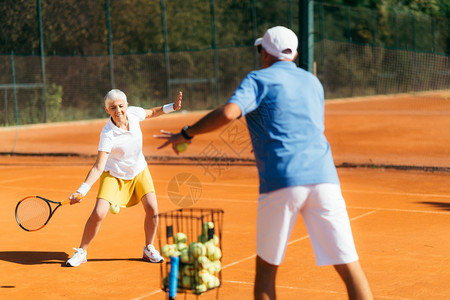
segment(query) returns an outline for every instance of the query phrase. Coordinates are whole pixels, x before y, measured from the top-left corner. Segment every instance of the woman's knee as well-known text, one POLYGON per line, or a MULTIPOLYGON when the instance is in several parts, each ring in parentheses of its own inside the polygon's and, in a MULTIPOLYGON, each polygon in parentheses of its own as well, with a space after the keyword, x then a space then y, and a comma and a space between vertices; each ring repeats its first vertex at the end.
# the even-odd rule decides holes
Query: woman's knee
POLYGON ((142 202, 146 212, 149 213, 154 214, 154 215, 158 214, 158 207, 157 203, 156 194, 153 192, 147 194, 142 197, 141 202, 142 202))
POLYGON ((95 206, 91 214, 90 219, 93 221, 100 222, 104 220, 108 212, 110 204, 109 202, 103 199, 97 199, 96 205, 95 206))

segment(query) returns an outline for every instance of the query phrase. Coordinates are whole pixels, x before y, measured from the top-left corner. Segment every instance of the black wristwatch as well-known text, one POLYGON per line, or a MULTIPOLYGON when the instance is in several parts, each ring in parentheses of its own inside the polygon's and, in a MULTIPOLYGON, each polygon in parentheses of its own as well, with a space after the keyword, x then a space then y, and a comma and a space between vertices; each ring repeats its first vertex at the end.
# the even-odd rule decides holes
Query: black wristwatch
POLYGON ((187 124, 186 126, 182 128, 181 132, 180 132, 183 137, 187 140, 191 140, 193 137, 194 136, 189 136, 186 131, 189 127, 187 124))

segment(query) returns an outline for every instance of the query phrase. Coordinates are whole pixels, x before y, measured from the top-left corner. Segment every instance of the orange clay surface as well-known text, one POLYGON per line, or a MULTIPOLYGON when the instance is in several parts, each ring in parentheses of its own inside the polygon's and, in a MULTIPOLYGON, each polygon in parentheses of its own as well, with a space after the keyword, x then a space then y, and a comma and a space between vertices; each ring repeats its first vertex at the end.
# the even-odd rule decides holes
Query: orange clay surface
MULTIPOLYGON (((0 156, 0 198, 2 206, 0 213, 0 299, 167 299, 167 294, 160 289, 160 266, 140 261, 144 244, 143 224, 144 212, 141 205, 122 210, 116 215, 109 214, 88 251, 88 262, 76 268, 63 267, 65 262, 79 244, 84 225, 94 205, 98 182, 81 204, 60 207, 46 228, 36 232, 25 232, 14 222, 15 203, 26 196, 36 194, 57 200, 63 200, 80 185, 94 161, 100 130, 107 120, 96 120, 72 123, 27 126, 0 130, 1 137, 0 152, 31 153, 76 153, 84 156, 0 156)), ((360 260, 369 280, 376 299, 449 299, 450 295, 450 172, 407 171, 379 168, 338 168, 360 260)), ((330 101, 326 105, 326 131, 337 165, 344 163, 450 167, 450 96, 445 92, 438 94, 424 94, 330 101)), ((171 149, 156 150, 161 141, 152 138, 161 129, 176 131, 200 118, 205 112, 171 114, 143 122, 144 148, 156 188, 160 213, 178 208, 168 198, 168 182, 179 173, 188 172, 198 176, 202 186, 202 195, 194 207, 224 209, 222 287, 201 295, 198 299, 252 299, 255 262, 255 227, 258 183, 256 168, 251 162, 222 164, 209 160, 200 161, 166 159, 173 154, 171 149)), ((278 299, 347 299, 345 287, 332 267, 315 267, 311 244, 300 217, 291 237, 285 259, 278 272, 277 285, 278 299)), ((252 158, 244 121, 239 121, 214 133, 196 137, 188 150, 178 157, 219 157, 252 158)), ((178 294, 180 299, 197 299, 194 295, 178 294)))

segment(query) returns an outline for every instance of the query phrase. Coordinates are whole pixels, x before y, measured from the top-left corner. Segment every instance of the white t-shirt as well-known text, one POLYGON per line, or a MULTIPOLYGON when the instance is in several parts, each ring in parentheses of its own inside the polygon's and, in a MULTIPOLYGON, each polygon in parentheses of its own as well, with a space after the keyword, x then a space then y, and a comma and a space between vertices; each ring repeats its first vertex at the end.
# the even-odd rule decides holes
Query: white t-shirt
POLYGON ((148 166, 142 151, 142 134, 139 122, 145 120, 145 111, 143 108, 130 106, 127 110, 127 116, 129 124, 129 131, 119 128, 113 123, 111 117, 102 130, 99 143, 98 150, 101 151, 110 153, 106 163, 105 170, 115 177, 126 180, 131 180, 148 166))

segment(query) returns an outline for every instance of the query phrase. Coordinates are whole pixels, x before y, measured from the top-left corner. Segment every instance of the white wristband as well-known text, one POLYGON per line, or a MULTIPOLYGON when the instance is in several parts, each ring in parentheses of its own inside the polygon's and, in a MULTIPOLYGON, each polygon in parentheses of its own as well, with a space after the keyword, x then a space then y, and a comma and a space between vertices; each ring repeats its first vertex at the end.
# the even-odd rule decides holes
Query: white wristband
POLYGON ((169 103, 171 104, 166 104, 163 106, 163 110, 165 114, 170 113, 174 111, 175 111, 173 107, 174 103, 169 103))
POLYGON ((84 196, 88 193, 91 187, 90 185, 84 182, 83 182, 79 188, 78 187, 77 192, 81 193, 84 196))

